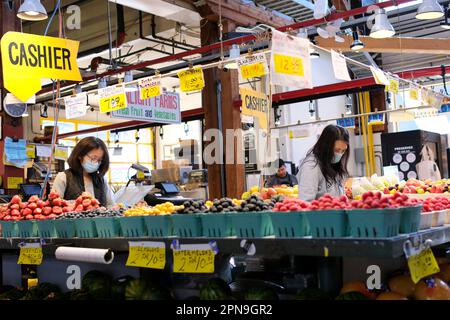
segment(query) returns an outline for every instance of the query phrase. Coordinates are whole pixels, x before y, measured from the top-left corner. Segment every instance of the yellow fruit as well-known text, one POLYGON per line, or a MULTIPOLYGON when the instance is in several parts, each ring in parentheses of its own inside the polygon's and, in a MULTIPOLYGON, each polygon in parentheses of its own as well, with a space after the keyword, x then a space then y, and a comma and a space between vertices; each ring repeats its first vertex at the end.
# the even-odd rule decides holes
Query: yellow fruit
POLYGON ((259 191, 259 187, 258 186, 254 186, 250 188, 250 193, 254 193, 259 191))

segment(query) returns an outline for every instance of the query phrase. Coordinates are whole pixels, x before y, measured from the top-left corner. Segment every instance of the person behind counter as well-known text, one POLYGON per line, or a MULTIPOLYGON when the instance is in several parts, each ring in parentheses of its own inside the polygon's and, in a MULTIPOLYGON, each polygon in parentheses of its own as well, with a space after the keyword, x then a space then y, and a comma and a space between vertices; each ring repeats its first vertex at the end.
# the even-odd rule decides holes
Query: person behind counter
POLYGON ((265 184, 265 187, 269 187, 285 185, 292 187, 298 184, 297 178, 293 175, 292 175, 287 172, 285 162, 281 159, 277 159, 274 164, 278 168, 276 173, 268 178, 265 184))
POLYGON ((349 154, 349 135, 346 129, 342 127, 334 125, 328 125, 323 131, 317 142, 307 154, 305 158, 301 163, 298 175, 299 185, 299 198, 306 201, 311 201, 319 198, 328 192, 333 196, 339 196, 344 194, 343 185, 344 179, 348 176, 347 165, 349 154))
POLYGON ((109 156, 107 148, 105 144, 101 139, 93 137, 86 137, 79 141, 73 150, 68 160, 69 169, 63 172, 58 173, 53 184, 53 191, 57 191, 65 200, 74 200, 82 194, 85 190, 95 196, 102 206, 109 207, 114 206, 114 198, 105 176, 109 169, 109 156))

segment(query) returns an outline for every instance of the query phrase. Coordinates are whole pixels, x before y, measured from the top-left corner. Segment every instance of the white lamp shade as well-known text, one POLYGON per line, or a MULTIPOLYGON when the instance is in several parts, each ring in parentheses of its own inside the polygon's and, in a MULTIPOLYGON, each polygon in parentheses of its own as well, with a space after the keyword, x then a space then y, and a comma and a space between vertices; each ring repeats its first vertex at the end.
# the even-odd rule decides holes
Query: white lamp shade
POLYGON ((370 37, 375 38, 381 39, 382 38, 387 38, 391 37, 395 35, 395 31, 393 27, 389 21, 385 11, 383 10, 379 10, 379 11, 375 16, 375 23, 371 29, 370 36, 370 37))
POLYGON ((440 17, 444 16, 444 11, 441 5, 435 0, 423 0, 422 4, 419 7, 417 13, 415 17, 418 19, 423 20, 428 20, 442 18, 440 17))
POLYGON ((34 21, 44 20, 48 18, 47 12, 43 5, 41 4, 40 0, 25 0, 24 2, 19 8, 17 15, 20 19, 34 21))

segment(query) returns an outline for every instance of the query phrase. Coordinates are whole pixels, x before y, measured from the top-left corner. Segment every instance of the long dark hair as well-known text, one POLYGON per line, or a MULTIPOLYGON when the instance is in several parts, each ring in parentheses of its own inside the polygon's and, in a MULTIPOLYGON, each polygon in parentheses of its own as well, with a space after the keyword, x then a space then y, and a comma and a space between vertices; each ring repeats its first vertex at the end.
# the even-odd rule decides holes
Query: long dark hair
POLYGON ((109 168, 109 156, 107 148, 105 144, 100 138, 92 137, 86 137, 79 141, 72 151, 70 156, 67 162, 72 170, 82 176, 83 170, 81 162, 84 156, 88 154, 91 150, 98 149, 102 149, 104 154, 102 161, 99 168, 98 173, 100 176, 104 176, 108 172, 109 168))
POLYGON ((324 129, 316 144, 313 147, 308 153, 308 155, 313 155, 323 174, 328 185, 341 182, 345 176, 348 176, 347 165, 350 151, 349 136, 348 131, 343 127, 335 125, 327 125, 324 129), (336 141, 340 140, 344 141, 348 147, 341 160, 335 164, 331 163, 334 157, 334 146, 336 141))

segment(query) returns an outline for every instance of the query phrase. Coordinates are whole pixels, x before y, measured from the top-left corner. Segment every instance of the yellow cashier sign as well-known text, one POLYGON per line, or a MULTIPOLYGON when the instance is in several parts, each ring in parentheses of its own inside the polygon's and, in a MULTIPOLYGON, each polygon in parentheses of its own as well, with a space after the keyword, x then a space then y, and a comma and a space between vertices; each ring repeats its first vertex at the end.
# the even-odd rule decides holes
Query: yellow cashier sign
POLYGON ((47 78, 64 80, 81 81, 82 79, 78 67, 76 59, 79 45, 78 41, 69 40, 61 38, 49 37, 16 32, 8 32, 1 38, 1 51, 3 70, 3 78, 6 89, 16 96, 20 100, 25 102, 27 100, 41 89, 41 78, 47 78))
POLYGON ((250 116, 258 119, 260 128, 264 130, 268 129, 269 102, 269 100, 266 94, 249 89, 245 88, 240 88, 240 92, 242 103, 242 115, 250 116))

